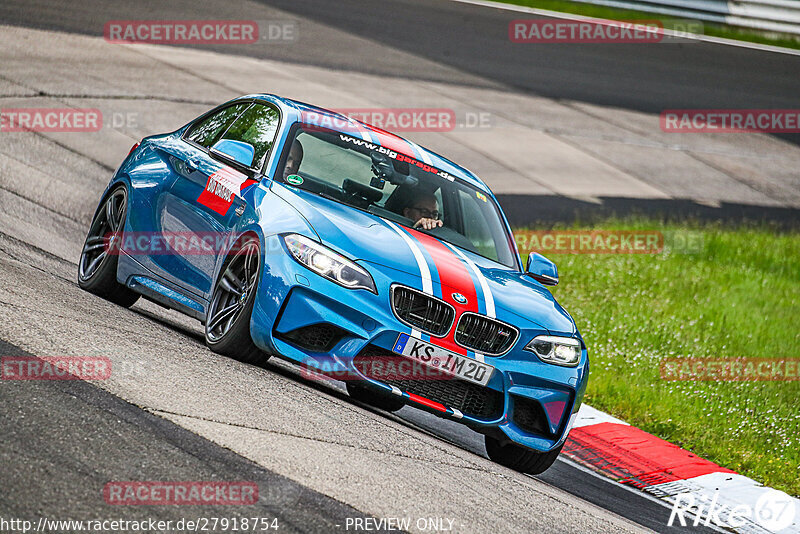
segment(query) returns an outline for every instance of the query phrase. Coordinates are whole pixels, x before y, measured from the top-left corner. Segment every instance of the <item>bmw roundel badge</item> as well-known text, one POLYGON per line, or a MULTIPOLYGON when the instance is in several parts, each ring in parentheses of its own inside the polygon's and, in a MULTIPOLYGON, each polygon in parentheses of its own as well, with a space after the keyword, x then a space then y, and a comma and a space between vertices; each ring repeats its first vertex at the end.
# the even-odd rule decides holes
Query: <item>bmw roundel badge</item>
POLYGON ((468 300, 465 296, 459 293, 452 293, 452 297, 454 301, 462 305, 467 304, 468 300))

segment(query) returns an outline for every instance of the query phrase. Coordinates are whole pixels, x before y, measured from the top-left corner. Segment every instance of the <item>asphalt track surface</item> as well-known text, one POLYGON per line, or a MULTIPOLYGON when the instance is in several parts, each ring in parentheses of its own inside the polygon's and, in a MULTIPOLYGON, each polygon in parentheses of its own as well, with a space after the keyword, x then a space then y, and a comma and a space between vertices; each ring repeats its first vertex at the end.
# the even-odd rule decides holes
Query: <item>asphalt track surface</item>
MULTIPOLYGON (((39 516, 51 519, 121 517, 130 521, 172 521, 176 524, 182 519, 194 521, 201 517, 231 517, 230 506, 192 506, 129 507, 122 512, 111 505, 98 502, 103 487, 109 480, 184 480, 193 481, 234 480, 256 482, 262 493, 259 503, 248 507, 248 516, 277 520, 282 532, 334 531, 349 518, 364 519, 364 514, 337 501, 266 470, 243 458, 165 420, 140 409, 84 381, 16 382, 4 381, 0 387, 0 430, 0 455, 3 467, 3 490, 0 494, 0 512, 3 518, 26 518, 37 524, 39 516)), ((0 340, 0 352, 5 356, 34 357, 14 346, 0 340)))
MULTIPOLYGON (((66 519, 178 520, 205 517, 276 517, 284 531, 315 532, 345 531, 346 520, 365 517, 364 512, 262 467, 161 417, 186 417, 262 432, 275 424, 262 414, 251 414, 263 403, 292 404, 290 418, 303 417, 303 426, 319 428, 318 444, 334 448, 341 446, 335 435, 343 411, 367 420, 347 427, 353 444, 366 455, 402 434, 400 447, 416 465, 405 474, 405 483, 414 484, 421 470, 434 480, 442 474, 424 454, 419 458, 413 448, 432 445, 436 453, 451 456, 445 463, 468 461, 461 485, 439 487, 444 499, 461 500, 460 494, 488 490, 470 476, 489 467, 509 484, 531 488, 509 505, 528 514, 542 514, 550 517, 530 517, 521 530, 519 521, 472 524, 465 519, 454 532, 485 532, 491 530, 551 532, 635 531, 634 526, 606 521, 603 508, 657 532, 680 532, 665 526, 670 511, 661 503, 561 459, 546 473, 533 479, 488 463, 480 436, 459 425, 407 407, 394 416, 351 401, 339 383, 310 381, 294 366, 274 359, 257 369, 213 354, 203 347, 200 324, 141 300, 130 310, 119 309, 79 290, 69 277, 77 266, 0 233, 0 272, 4 273, 1 315, 17 317, 0 332, 0 336, 22 339, 37 336, 31 347, 53 347, 36 353, 57 354, 109 354, 122 373, 111 386, 78 381, 0 382, 0 455, 3 465, 0 517, 66 519), (244 480, 259 483, 260 503, 243 513, 224 507, 116 507, 105 504, 100 496, 105 482, 118 480, 244 480), (163 408, 167 397, 183 398, 183 408, 163 408), (552 517, 552 510, 563 506, 562 512, 578 517, 552 517), (49 296, 24 298, 38 288, 49 296), (276 395, 289 395, 293 401, 274 400, 276 395), (598 519, 580 518, 588 512, 598 519), (245 395, 232 401, 226 395, 245 395), (107 389, 129 398, 127 402, 107 389)), ((345 455, 336 466, 317 461, 314 469, 329 470, 343 484, 355 484, 368 495, 392 494, 390 488, 372 487, 361 466, 345 455)), ((0 350, 4 356, 34 356, 16 345, 0 340, 0 350)), ((388 505, 401 518, 416 508, 410 504, 388 505)), ((277 457, 304 457, 300 449, 281 452, 277 457)), ((491 506, 494 495, 481 495, 482 506, 491 506)), ((303 436, 302 428, 289 433, 303 436)), ((257 433, 249 438, 265 439, 257 433)))
MULTIPOLYGON (((31 135, 20 145, 28 164, 41 157, 68 167, 73 175, 87 176, 86 182, 57 181, 45 193, 34 183, 0 191, 0 336, 2 355, 107 355, 127 373, 102 384, 0 382, 2 463, 1 517, 97 518, 115 513, 127 518, 231 515, 229 510, 113 509, 103 503, 99 490, 108 480, 168 480, 245 479, 258 481, 262 497, 257 512, 279 518, 288 530, 327 532, 348 517, 403 515, 456 517, 464 532, 599 532, 637 531, 639 526, 665 533, 669 510, 661 504, 561 460, 544 475, 532 479, 488 462, 479 435, 408 407, 393 416, 350 401, 339 384, 309 381, 294 367, 274 359, 259 369, 216 356, 204 348, 198 323, 144 301, 126 311, 80 291, 75 285, 76 254, 54 254, 52 250, 77 251, 108 170, 41 136, 31 135), (75 202, 71 192, 89 192, 75 202)), ((301 13, 305 24, 314 24, 320 39, 273 52, 283 60, 351 70, 370 70, 462 84, 486 84, 486 78, 546 94, 653 111, 655 106, 700 107, 699 101, 718 107, 792 107, 800 81, 796 58, 758 56, 756 52, 701 44, 685 53, 676 44, 655 49, 658 61, 646 61, 623 46, 583 60, 556 46, 537 68, 544 78, 524 76, 530 57, 504 67, 486 52, 488 46, 506 36, 481 25, 488 19, 512 15, 448 2, 344 2, 276 2, 282 12, 301 13), (455 68, 435 71, 408 58, 429 58, 455 68), (387 61, 368 61, 376 42, 387 61), (671 90, 659 92, 672 79, 671 90), (392 55, 388 48, 408 53, 392 55)), ((139 2, 130 7, 104 5, 6 2, 0 5, 0 22, 96 35, 110 18, 147 18, 148 9, 159 7, 158 18, 270 18, 269 8, 256 3, 228 3, 210 9, 207 4, 139 2)))
MULTIPOLYGON (((297 368, 274 358, 260 369, 214 355, 203 346, 200 324, 142 300, 127 311, 79 290, 72 281, 76 265, 0 233, 0 296, 1 338, 18 340, 32 350, 4 341, 0 345, 4 356, 102 354, 112 358, 112 378, 102 383, 49 381, 43 382, 0 380, 0 456, 3 466, 0 517, 66 519, 167 519, 244 516, 277 517, 286 531, 326 532, 343 531, 346 519, 364 517, 366 508, 376 510, 378 517, 449 517, 458 521, 455 532, 622 532, 639 530, 616 514, 664 533, 669 511, 664 505, 562 461, 541 477, 533 478, 501 468, 486 459, 479 436, 456 425, 442 424, 437 418, 407 407, 394 416, 351 401, 338 383, 307 380, 297 368), (218 507, 115 507, 103 503, 102 488, 106 482, 122 480, 245 480, 259 483, 260 504, 244 512, 218 507), (440 497, 426 506, 407 496, 416 493, 440 497), (468 503, 476 508, 453 513, 453 503, 460 507, 468 503), (245 452, 258 466, 226 449, 245 452), (327 488, 335 498, 307 487, 327 488)), ((20 209, 40 209, 18 199, 20 209)))
MULTIPOLYGON (((212 2, 143 0, 129 3, 88 0, 84 2, 5 0, 0 7, 0 20, 8 24, 102 36, 104 24, 110 20, 160 18, 298 20, 300 38, 290 46, 274 46, 269 53, 271 59, 354 71, 467 84, 498 84, 557 99, 567 99, 655 113, 671 108, 797 108, 800 91, 800 57, 709 43, 696 43, 651 45, 643 54, 642 45, 633 44, 573 46, 565 43, 526 47, 508 41, 508 22, 518 18, 534 18, 523 14, 444 0, 288 0, 212 2), (431 68, 431 61, 451 68, 431 68)), ((221 52, 248 55, 263 55, 263 51, 247 45, 201 45, 221 52)))
MULTIPOLYGON (((289 43, 270 44, 268 48, 248 45, 208 44, 189 46, 234 55, 263 57, 293 65, 311 65, 346 72, 363 73, 451 84, 455 86, 515 91, 550 99, 569 107, 580 105, 609 107, 603 119, 617 124, 620 115, 612 109, 657 114, 666 109, 795 109, 800 101, 800 56, 695 41, 647 45, 623 44, 554 44, 520 45, 508 41, 508 22, 531 15, 445 0, 290 0, 210 2, 145 0, 129 3, 88 0, 84 2, 7 0, 0 5, 0 23, 99 36, 108 20, 145 19, 247 19, 261 22, 289 21, 297 25, 299 38, 289 43)), ((790 171, 799 157, 782 161, 773 157, 775 148, 756 143, 720 147, 717 142, 697 143, 695 139, 636 139, 617 152, 607 142, 618 134, 594 123, 591 110, 583 119, 586 131, 567 139, 599 159, 656 186, 664 194, 654 195, 614 191, 584 196, 536 190, 497 191, 496 182, 489 180, 514 225, 580 220, 589 221, 614 215, 643 214, 678 220, 694 218, 735 223, 744 219, 773 221, 788 227, 800 226, 798 176, 790 171), (682 155, 671 152, 687 142, 690 149, 701 149, 682 166, 682 155), (661 145, 661 151, 647 151, 653 141, 661 145), (527 205, 537 205, 535 219, 527 205), (737 159, 748 152, 751 161, 737 159)), ((772 137, 800 147, 800 134, 776 134, 772 137)), ((383 96, 402 100, 402 90, 386 84, 383 96)), ((563 176, 545 176, 545 190, 563 176)), ((572 175, 592 173, 585 168, 575 168, 572 175)), ((628 130, 639 131, 643 125, 634 123, 628 130)), ((491 169, 478 174, 491 179, 491 169)))

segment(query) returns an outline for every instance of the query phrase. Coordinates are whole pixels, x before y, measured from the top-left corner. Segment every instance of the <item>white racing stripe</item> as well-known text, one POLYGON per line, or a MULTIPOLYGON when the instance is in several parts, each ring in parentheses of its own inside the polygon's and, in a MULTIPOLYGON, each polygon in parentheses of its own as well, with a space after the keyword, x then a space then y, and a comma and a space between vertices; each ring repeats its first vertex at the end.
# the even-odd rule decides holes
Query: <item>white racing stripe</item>
POLYGON ((447 246, 464 261, 465 261, 474 273, 479 281, 483 294, 486 307, 486 315, 492 318, 496 318, 495 302, 491 290, 485 277, 475 263, 466 256, 465 254, 449 243, 445 242, 443 243, 447 246))
POLYGON ((372 135, 369 129, 358 121, 351 118, 350 121, 358 130, 362 135, 365 140, 371 143, 375 144, 379 144, 376 140, 372 135))
MULTIPOLYGON (((391 221, 385 220, 386 223, 402 237, 412 252, 418 265, 422 282, 423 290, 426 294, 433 295, 432 286, 432 282, 430 270, 426 260, 419 246, 414 242, 410 236, 406 233, 397 225, 391 221)), ((412 329, 411 335, 417 339, 421 339, 421 332, 415 329, 412 329)))
POLYGON ((415 143, 407 139, 405 141, 415 150, 424 163, 428 165, 432 165, 432 161, 425 150, 421 147, 415 143))
POLYGON ((413 241, 411 237, 396 224, 390 221, 386 220, 384 221, 402 237, 411 250, 417 262, 422 280, 423 292, 433 296, 432 286, 432 282, 430 270, 426 260, 419 246, 413 241))

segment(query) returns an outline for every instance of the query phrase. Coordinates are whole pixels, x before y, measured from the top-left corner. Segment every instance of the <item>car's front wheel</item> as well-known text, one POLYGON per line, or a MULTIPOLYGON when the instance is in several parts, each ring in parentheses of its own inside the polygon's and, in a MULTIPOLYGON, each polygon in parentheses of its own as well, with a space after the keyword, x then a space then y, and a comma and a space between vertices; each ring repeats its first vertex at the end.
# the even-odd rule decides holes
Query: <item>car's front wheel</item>
POLYGON ((496 438, 489 436, 485 436, 485 444, 487 453, 490 459, 499 464, 524 473, 535 475, 543 473, 554 463, 562 449, 563 445, 549 452, 542 453, 531 450, 512 443, 503 443, 496 438))
POLYGON ((268 355, 254 345, 250 332, 250 322, 258 286, 262 260, 258 240, 251 235, 243 238, 225 260, 219 277, 216 283, 208 309, 205 324, 205 338, 207 346, 213 351, 246 363, 260 364, 268 360, 268 355))
POLYGON ((348 393, 352 398, 364 403, 386 411, 393 412, 402 408, 405 404, 401 398, 366 387, 355 382, 348 381, 346 385, 348 393))
POLYGON ((114 241, 121 238, 127 212, 127 189, 121 185, 111 191, 98 209, 93 219, 83 247, 79 261, 78 278, 79 287, 98 296, 122 306, 129 307, 138 300, 139 294, 116 281, 119 253, 114 250, 119 250, 114 241))

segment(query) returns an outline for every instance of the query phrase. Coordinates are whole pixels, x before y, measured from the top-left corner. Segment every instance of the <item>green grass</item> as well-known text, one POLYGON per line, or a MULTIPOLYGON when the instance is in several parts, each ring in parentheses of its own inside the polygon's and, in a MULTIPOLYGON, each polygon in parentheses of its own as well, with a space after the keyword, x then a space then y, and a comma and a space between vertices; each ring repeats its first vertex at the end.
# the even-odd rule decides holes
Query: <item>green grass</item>
POLYGON ((665 381, 660 378, 659 363, 665 357, 760 358, 800 357, 800 232, 776 232, 765 227, 733 229, 713 226, 650 223, 645 221, 615 221, 594 225, 591 229, 617 229, 660 230, 673 237, 689 232, 701 238, 702 246, 693 254, 668 249, 658 254, 547 254, 558 266, 562 282, 553 290, 560 303, 572 314, 589 347, 591 366, 586 402, 714 462, 793 495, 800 496, 800 382, 725 382, 665 381))
MULTIPOLYGON (((497 3, 503 3, 593 17, 614 20, 665 20, 665 28, 671 28, 667 21, 681 18, 640 11, 615 8, 565 0, 506 0, 497 3)), ((795 49, 800 49, 800 37, 784 34, 756 30, 708 22, 703 22, 703 34, 711 36, 795 49)))

